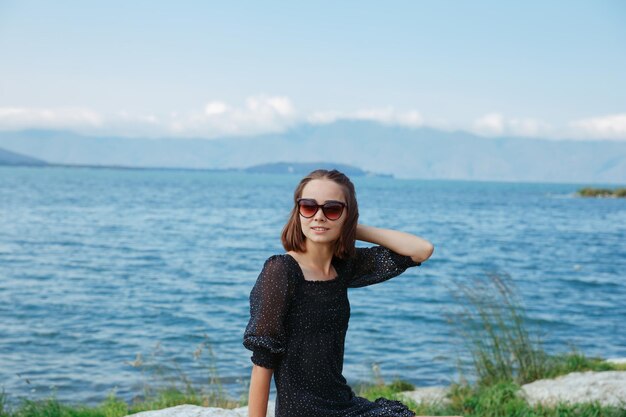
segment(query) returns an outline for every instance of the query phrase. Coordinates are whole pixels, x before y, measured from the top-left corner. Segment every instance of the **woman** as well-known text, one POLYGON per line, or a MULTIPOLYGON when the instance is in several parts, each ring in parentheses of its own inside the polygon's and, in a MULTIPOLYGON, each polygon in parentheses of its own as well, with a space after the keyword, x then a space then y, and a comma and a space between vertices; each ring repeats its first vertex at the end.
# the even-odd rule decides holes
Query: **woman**
POLYGON ((345 175, 336 170, 315 170, 302 180, 294 192, 294 207, 282 233, 282 244, 288 253, 271 255, 265 262, 250 295, 250 320, 244 332, 243 345, 253 352, 251 358, 253 365, 249 394, 249 417, 266 417, 272 374, 277 388, 275 417, 411 417, 416 415, 400 402, 379 397, 373 402, 355 395, 342 374, 345 336, 351 311, 346 289, 381 283, 404 272, 408 267, 417 266, 430 257, 434 248, 430 242, 408 233, 358 224, 358 209, 354 185, 345 175), (377 244, 368 248, 355 248, 356 239, 377 244))

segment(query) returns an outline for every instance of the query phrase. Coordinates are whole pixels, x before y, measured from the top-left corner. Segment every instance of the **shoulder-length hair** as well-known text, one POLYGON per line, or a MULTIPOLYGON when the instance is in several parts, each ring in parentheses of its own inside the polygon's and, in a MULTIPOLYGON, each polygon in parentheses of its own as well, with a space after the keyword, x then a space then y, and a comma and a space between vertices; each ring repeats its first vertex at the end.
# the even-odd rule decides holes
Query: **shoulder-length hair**
POLYGON ((289 218, 282 231, 281 239, 283 247, 288 251, 305 252, 305 242, 306 238, 302 230, 297 202, 297 199, 302 196, 302 191, 306 184, 314 179, 326 179, 331 180, 340 185, 343 191, 344 198, 347 205, 344 209, 344 215, 348 215, 342 226, 342 230, 339 238, 335 241, 333 253, 337 257, 342 259, 351 258, 356 255, 355 243, 357 226, 359 214, 355 188, 350 179, 344 174, 336 170, 317 169, 311 172, 301 180, 294 192, 293 199, 293 207, 289 218))

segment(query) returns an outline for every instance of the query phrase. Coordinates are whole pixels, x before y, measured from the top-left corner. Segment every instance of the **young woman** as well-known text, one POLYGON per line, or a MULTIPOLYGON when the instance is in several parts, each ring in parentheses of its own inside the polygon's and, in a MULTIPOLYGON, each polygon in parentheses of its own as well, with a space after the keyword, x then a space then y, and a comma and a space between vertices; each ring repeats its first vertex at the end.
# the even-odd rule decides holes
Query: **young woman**
POLYGON ((294 207, 282 233, 282 243, 287 253, 271 255, 266 261, 250 293, 250 319, 244 333, 243 345, 252 352, 251 360, 253 364, 249 394, 249 417, 266 417, 272 374, 275 381, 277 393, 275 417, 411 417, 416 415, 401 402, 380 397, 373 402, 356 395, 342 375, 345 337, 351 312, 346 289, 379 283, 401 274, 409 267, 418 266, 430 257, 434 248, 430 242, 412 234, 358 224, 358 208, 354 186, 348 177, 336 170, 315 170, 301 180, 294 194, 294 207), (356 239, 376 244, 367 248, 355 248, 356 239))

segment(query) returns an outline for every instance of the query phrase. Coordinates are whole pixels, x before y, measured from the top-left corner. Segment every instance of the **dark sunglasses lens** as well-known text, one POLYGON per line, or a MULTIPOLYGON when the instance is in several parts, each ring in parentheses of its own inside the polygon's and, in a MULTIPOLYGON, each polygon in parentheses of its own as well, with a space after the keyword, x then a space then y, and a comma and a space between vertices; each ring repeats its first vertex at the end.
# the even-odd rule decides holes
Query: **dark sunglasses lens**
POLYGON ((341 215, 343 210, 343 206, 339 204, 326 204, 323 206, 323 210, 326 217, 331 220, 335 220, 338 219, 341 215))
POLYGON ((313 216, 316 212, 317 210, 317 206, 308 202, 302 200, 299 204, 299 208, 300 214, 304 216, 305 217, 309 217, 313 216))

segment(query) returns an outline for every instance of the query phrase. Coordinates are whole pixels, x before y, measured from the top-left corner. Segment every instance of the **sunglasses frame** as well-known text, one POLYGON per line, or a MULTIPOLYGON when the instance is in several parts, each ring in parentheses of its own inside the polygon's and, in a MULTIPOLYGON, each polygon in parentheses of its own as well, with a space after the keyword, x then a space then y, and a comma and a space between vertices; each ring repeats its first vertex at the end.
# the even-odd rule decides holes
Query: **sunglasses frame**
MULTIPOLYGON (((311 218, 315 216, 319 210, 321 208, 324 215, 328 220, 332 221, 339 220, 347 207, 347 203, 339 201, 332 201, 319 205, 315 200, 306 198, 299 198, 296 202, 296 207, 297 205, 299 215, 300 215, 306 218, 311 218), (342 210, 340 214, 336 219, 332 219, 328 217, 324 208, 325 204, 338 204, 342 206, 342 210), (310 216, 305 216, 301 213, 300 208, 300 202, 303 200, 313 202, 315 205, 315 212, 310 216)), ((310 204, 311 208, 313 207, 313 204, 310 204)))

